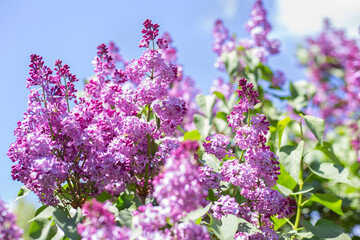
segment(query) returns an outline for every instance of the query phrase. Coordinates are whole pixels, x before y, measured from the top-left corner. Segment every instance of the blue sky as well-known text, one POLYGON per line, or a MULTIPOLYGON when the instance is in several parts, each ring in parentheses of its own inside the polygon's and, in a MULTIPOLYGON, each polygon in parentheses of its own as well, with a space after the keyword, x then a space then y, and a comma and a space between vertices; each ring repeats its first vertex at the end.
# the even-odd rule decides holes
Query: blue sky
MULTIPOLYGON (((12 181, 10 172, 12 163, 6 155, 9 146, 14 140, 13 131, 26 108, 28 91, 25 87, 29 69, 30 54, 36 53, 44 57, 46 66, 53 67, 55 59, 60 59, 71 67, 71 72, 81 79, 91 76, 93 72, 91 61, 96 54, 96 47, 102 43, 107 43, 112 40, 120 47, 122 55, 129 60, 140 56, 142 50, 138 48, 138 43, 141 38, 142 23, 147 17, 160 25, 160 32, 169 31, 179 54, 179 61, 184 67, 186 74, 192 76, 205 93, 208 93, 212 80, 221 75, 213 66, 216 56, 211 50, 212 34, 212 26, 215 19, 222 18, 231 33, 235 33, 240 37, 246 37, 244 25, 249 16, 253 1, 247 0, 187 0, 179 1, 159 0, 145 1, 96 0, 78 1, 15 0, 11 1, 0 0, 0 28, 1 32, 0 45, 0 79, 1 83, 0 106, 1 115, 0 122, 0 197, 7 201, 13 200, 22 184, 12 181)), ((274 30, 273 36, 280 39, 282 43, 281 54, 270 59, 270 63, 274 68, 284 70, 289 79, 296 80, 304 77, 302 70, 297 67, 295 56, 296 47, 304 36, 309 36, 319 30, 322 16, 331 16, 336 26, 348 27, 353 35, 356 35, 357 27, 356 23, 360 23, 359 17, 355 10, 360 9, 359 1, 349 0, 347 4, 338 5, 340 1, 321 0, 315 5, 309 0, 292 0, 290 6, 287 0, 272 1, 265 0, 269 18, 274 30), (323 7, 326 2, 327 8, 323 7)), ((82 88, 82 84, 78 84, 78 89, 82 88)))

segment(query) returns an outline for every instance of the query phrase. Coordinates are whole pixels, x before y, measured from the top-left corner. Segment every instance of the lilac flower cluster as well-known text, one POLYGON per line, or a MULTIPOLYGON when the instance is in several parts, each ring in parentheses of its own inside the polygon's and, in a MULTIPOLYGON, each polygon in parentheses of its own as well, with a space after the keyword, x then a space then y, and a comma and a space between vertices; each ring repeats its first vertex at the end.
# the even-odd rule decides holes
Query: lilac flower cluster
POLYGON ((317 37, 307 39, 306 51, 308 58, 306 62, 302 63, 308 68, 310 81, 316 86, 317 92, 314 98, 314 104, 319 107, 321 116, 329 123, 338 124, 344 123, 347 119, 344 118, 344 114, 349 118, 359 118, 358 112, 359 106, 360 77, 359 73, 360 67, 360 50, 355 41, 347 38, 344 31, 334 29, 330 24, 329 20, 325 20, 324 29, 317 37), (342 81, 332 73, 336 71, 341 71, 344 77, 342 81))
POLYGON ((0 239, 9 240, 18 240, 22 239, 23 230, 18 226, 16 224, 16 216, 10 212, 8 210, 5 205, 5 204, 1 199, 0 201, 0 239))
POLYGON ((115 216, 111 212, 107 210, 106 206, 99 202, 94 199, 85 203, 82 208, 83 213, 85 217, 82 223, 77 224, 77 228, 78 232, 84 240, 109 239, 130 239, 131 234, 130 229, 125 227, 121 227, 117 226, 115 220, 115 216))
MULTIPOLYGON (((16 140, 10 147, 8 154, 11 160, 16 163, 12 168, 12 175, 14 179, 22 182, 39 196, 40 200, 49 205, 58 204, 60 196, 64 204, 70 204, 74 207, 81 206, 88 197, 97 195, 105 190, 115 195, 123 191, 128 184, 135 184, 141 196, 145 198, 149 192, 151 179, 170 152, 176 145, 169 142, 166 137, 171 137, 177 126, 181 123, 186 111, 185 102, 178 97, 170 96, 168 90, 177 77, 176 67, 165 62, 159 49, 146 49, 142 56, 128 64, 118 53, 118 49, 112 44, 110 49, 102 43, 93 62, 95 76, 85 85, 85 98, 76 98, 74 84, 78 79, 69 72, 69 67, 56 60, 54 71, 44 65, 42 58, 36 55, 31 55, 30 75, 26 84, 30 91, 28 107, 23 121, 19 122, 15 132, 16 140), (121 60, 126 70, 117 69, 115 63, 121 60), (128 87, 123 83, 130 81, 135 85, 128 87), (156 154, 157 148, 162 150, 156 154)), ((144 23, 144 37, 142 41, 148 45, 149 41, 154 41, 158 34, 158 26, 147 19, 144 23)), ((160 44, 165 44, 165 40, 160 44)))
POLYGON ((218 134, 213 134, 215 135, 207 136, 203 144, 206 153, 212 154, 216 156, 219 160, 221 160, 226 156, 232 157, 232 150, 227 148, 227 147, 230 143, 229 137, 224 135, 218 134))
POLYGON ((264 48, 271 54, 275 54, 279 52, 280 43, 279 40, 267 40, 267 36, 271 30, 271 24, 267 21, 266 17, 267 13, 262 4, 261 0, 257 0, 253 6, 251 12, 251 16, 245 27, 252 37, 255 46, 259 48, 264 48))
MULTIPOLYGON (((344 31, 335 29, 331 26, 329 20, 325 20, 323 31, 316 37, 307 39, 307 46, 302 50, 306 52, 307 59, 301 63, 307 68, 310 80, 315 86, 317 90, 313 100, 314 110, 320 114, 328 124, 335 126, 341 124, 347 124, 355 134, 358 128, 358 122, 360 118, 359 110, 360 108, 360 49, 356 41, 348 38, 344 31)), ((360 155, 359 150, 360 146, 355 136, 352 143, 353 149, 357 151, 360 162, 360 155)))
POLYGON ((172 82, 170 87, 169 94, 171 96, 177 97, 181 97, 185 101, 187 110, 185 116, 184 114, 183 120, 181 126, 185 131, 190 131, 195 129, 195 126, 193 122, 193 117, 195 113, 198 113, 198 109, 195 100, 196 95, 200 93, 200 89, 195 85, 195 81, 191 77, 184 75, 184 71, 182 66, 177 62, 177 50, 172 45, 173 41, 169 33, 164 33, 161 38, 165 40, 168 44, 168 47, 165 49, 161 49, 162 56, 167 64, 172 64, 170 65, 177 68, 177 72, 176 81, 172 82))
POLYGON ((162 123, 160 127, 161 130, 167 135, 173 134, 176 128, 182 121, 183 116, 187 113, 186 112, 185 101, 176 97, 169 96, 163 100, 158 104, 154 104, 154 110, 158 116, 162 123))
POLYGON ((208 188, 206 185, 198 181, 197 176, 199 172, 198 166, 196 165, 195 160, 191 155, 192 144, 183 143, 179 148, 173 151, 159 175, 155 177, 152 183, 154 187, 153 194, 158 204, 157 207, 150 203, 142 206, 135 213, 134 226, 142 231, 140 239, 148 239, 156 237, 159 239, 210 239, 206 228, 195 224, 191 222, 185 222, 179 223, 180 219, 190 212, 204 206, 208 188))
MULTIPOLYGON (((213 45, 213 50, 218 56, 215 65, 218 69, 223 70, 225 69, 224 60, 224 56, 229 53, 235 53, 239 58, 239 66, 237 70, 239 73, 245 69, 246 62, 249 57, 254 61, 258 61, 262 63, 266 63, 269 55, 273 55, 279 53, 280 41, 276 39, 269 40, 268 35, 271 30, 271 26, 267 19, 267 13, 264 8, 261 0, 256 0, 251 11, 250 18, 244 28, 250 33, 251 39, 241 39, 238 41, 233 37, 229 37, 229 31, 220 19, 215 21, 213 32, 213 36, 214 40, 213 45)), ((276 70, 272 79, 274 86, 281 87, 284 83, 285 79, 284 75, 280 70, 276 70)))
MULTIPOLYGON (((239 189, 240 193, 246 200, 240 204, 232 196, 226 195, 222 196, 216 201, 212 207, 214 217, 221 219, 224 215, 232 214, 243 218, 257 226, 266 234, 264 235, 245 235, 253 239, 276 239, 278 238, 272 228, 271 216, 276 216, 280 218, 291 216, 294 209, 293 202, 290 198, 285 198, 277 191, 272 189, 276 183, 277 177, 280 173, 278 158, 270 149, 266 144, 266 138, 269 128, 269 123, 264 115, 260 114, 250 117, 250 111, 259 101, 257 92, 253 90, 253 85, 243 78, 239 82, 239 88, 237 91, 240 100, 239 104, 235 106, 228 118, 229 125, 235 134, 234 140, 236 144, 242 151, 240 159, 231 159, 224 161, 220 170, 220 179, 231 184, 235 189, 239 189)), ((221 159, 225 156, 225 151, 230 140, 218 137, 222 135, 208 136, 204 145, 205 151, 214 155, 221 159)), ((238 234, 239 239, 244 235, 238 234)))

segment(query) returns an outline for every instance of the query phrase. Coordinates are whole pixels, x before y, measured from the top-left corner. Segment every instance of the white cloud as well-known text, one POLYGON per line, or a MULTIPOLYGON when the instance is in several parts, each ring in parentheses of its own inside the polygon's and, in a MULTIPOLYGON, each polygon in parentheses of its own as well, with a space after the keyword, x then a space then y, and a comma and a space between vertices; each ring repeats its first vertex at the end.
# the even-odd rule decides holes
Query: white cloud
POLYGON ((360 15, 360 0, 282 0, 278 0, 274 3, 276 8, 275 15, 274 30, 279 34, 285 36, 289 34, 296 37, 306 35, 310 35, 320 31, 323 25, 323 20, 325 17, 329 17, 333 25, 337 28, 347 28, 347 33, 353 37, 359 37, 360 15))

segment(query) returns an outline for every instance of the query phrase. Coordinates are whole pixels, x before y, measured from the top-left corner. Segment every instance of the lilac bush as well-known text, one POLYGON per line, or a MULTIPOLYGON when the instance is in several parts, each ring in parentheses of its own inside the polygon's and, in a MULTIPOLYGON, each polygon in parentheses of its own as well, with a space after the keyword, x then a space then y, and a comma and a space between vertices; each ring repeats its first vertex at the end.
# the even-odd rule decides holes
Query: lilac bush
MULTIPOLYGON (((29 235, 32 239, 188 239, 328 239, 335 236, 350 239, 341 228, 330 221, 322 219, 314 225, 310 221, 309 212, 316 210, 318 204, 341 217, 329 216, 338 223, 343 216, 342 201, 328 186, 334 183, 351 184, 348 172, 334 152, 332 144, 324 139, 325 121, 310 114, 303 102, 309 96, 295 83, 290 83, 290 95, 280 98, 271 90, 279 90, 287 83, 284 73, 267 66, 269 57, 280 52, 280 41, 268 38, 271 30, 262 1, 256 0, 245 27, 250 38, 238 39, 231 37, 222 20, 215 21, 213 50, 218 57, 214 66, 228 74, 229 81, 219 78, 215 80, 209 96, 202 95, 194 80, 185 74, 183 66, 177 61, 177 50, 169 33, 160 34, 160 26, 148 19, 144 21, 139 47, 145 50, 140 57, 129 61, 123 57, 115 43, 98 45, 96 56, 92 62, 95 75, 85 82, 84 91, 78 94, 74 84, 79 80, 62 61, 57 60, 53 69, 47 67, 40 56, 31 54, 30 77, 26 80, 29 93, 28 108, 15 130, 16 141, 10 145, 8 156, 13 161, 12 178, 25 184, 18 197, 24 197, 24 191, 33 191, 43 205, 36 212, 30 226, 29 235), (272 99, 285 100, 294 109, 292 118, 280 111, 272 99), (322 152, 326 159, 311 154, 316 151, 322 152), (332 229, 335 235, 326 235, 324 229, 332 229), (270 82, 270 87, 263 86, 262 80, 270 82)), ((336 67, 343 68, 350 87, 344 89, 348 103, 341 105, 335 93, 327 100, 324 88, 311 100, 319 109, 320 115, 331 124, 334 115, 322 107, 325 101, 334 102, 340 113, 346 113, 349 118, 356 116, 357 104, 350 104, 349 97, 355 98, 358 65, 355 42, 346 40, 341 32, 330 32, 339 39, 347 54, 332 49, 332 38, 326 33, 317 40, 309 40, 310 46, 319 45, 322 54, 338 60, 336 67)), ((313 83, 322 85, 322 76, 335 67, 329 63, 318 66, 317 55, 309 50, 309 61, 303 63, 312 69, 313 83)), ((14 217, 9 214, 11 223, 14 239, 22 232, 14 225, 14 217)), ((352 143, 355 150, 359 150, 359 139, 355 133, 352 143)), ((360 129, 353 121, 351 127, 357 133, 360 129)))

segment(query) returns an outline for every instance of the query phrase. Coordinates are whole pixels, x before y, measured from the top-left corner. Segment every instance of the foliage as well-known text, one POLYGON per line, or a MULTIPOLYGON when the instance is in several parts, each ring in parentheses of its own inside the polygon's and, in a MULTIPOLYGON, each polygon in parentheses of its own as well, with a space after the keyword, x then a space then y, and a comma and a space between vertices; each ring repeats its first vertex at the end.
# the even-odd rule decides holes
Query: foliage
MULTIPOLYGON (((168 33, 159 36, 159 25, 145 20, 139 47, 146 49, 140 57, 129 62, 122 57, 114 43, 100 45, 93 63, 95 76, 87 81, 82 96, 76 95, 74 84, 78 78, 69 72, 69 67, 58 59, 53 70, 45 66, 40 56, 32 55, 27 86, 30 92, 28 109, 15 131, 16 140, 10 147, 8 155, 13 162, 12 177, 24 184, 18 195, 20 201, 32 190, 43 204, 29 221, 28 232, 29 239, 295 239, 350 239, 349 235, 360 218, 358 206, 360 185, 357 158, 360 142, 358 138, 359 104, 351 102, 355 89, 359 89, 360 52, 355 42, 346 39, 343 33, 334 30, 328 25, 318 39, 309 39, 308 45, 299 49, 299 61, 311 71, 310 81, 288 82, 290 93, 284 93, 285 77, 281 71, 271 69, 267 62, 269 57, 280 52, 280 41, 268 38, 271 28, 261 1, 256 0, 246 26, 251 38, 238 40, 231 36, 221 20, 216 21, 213 33, 214 38, 213 49, 218 56, 216 63, 217 68, 228 75, 229 81, 216 79, 209 95, 200 94, 192 79, 184 74, 182 66, 177 62, 177 52, 168 33), (344 81, 345 102, 341 100, 333 85, 333 76, 344 81), (348 51, 348 55, 336 51, 332 37, 336 37, 348 51), (275 102, 283 102, 288 106, 286 111, 280 110, 275 102), (311 216, 316 212, 320 213, 320 218, 316 223, 311 216), (328 100, 324 92, 331 93, 328 100)), ((19 219, 25 219, 27 212, 17 211, 19 219)), ((14 231, 14 240, 20 235, 14 231)))

